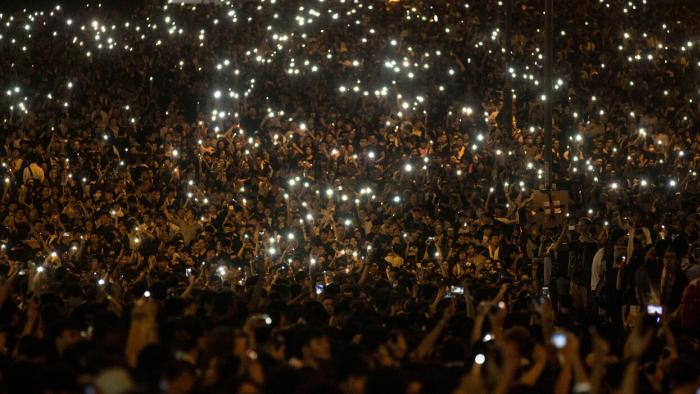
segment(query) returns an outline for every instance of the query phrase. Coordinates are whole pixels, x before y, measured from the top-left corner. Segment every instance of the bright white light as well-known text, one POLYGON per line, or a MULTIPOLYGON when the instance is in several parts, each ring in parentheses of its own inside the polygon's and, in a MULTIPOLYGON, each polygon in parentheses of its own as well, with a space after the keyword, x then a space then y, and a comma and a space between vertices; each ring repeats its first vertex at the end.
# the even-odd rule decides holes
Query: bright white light
POLYGON ((486 359, 484 354, 483 354, 480 353, 476 355, 474 360, 476 364, 481 365, 485 362, 485 358, 486 359))

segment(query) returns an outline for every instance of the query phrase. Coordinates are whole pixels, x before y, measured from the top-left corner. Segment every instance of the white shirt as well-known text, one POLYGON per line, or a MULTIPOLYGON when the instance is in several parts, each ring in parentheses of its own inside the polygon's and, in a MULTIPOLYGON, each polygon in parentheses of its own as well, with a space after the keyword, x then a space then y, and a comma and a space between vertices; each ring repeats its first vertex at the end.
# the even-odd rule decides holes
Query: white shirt
POLYGON ((591 282, 591 290, 594 291, 596 290, 598 285, 602 279, 605 271, 604 257, 605 253, 605 249, 600 247, 592 259, 591 282))

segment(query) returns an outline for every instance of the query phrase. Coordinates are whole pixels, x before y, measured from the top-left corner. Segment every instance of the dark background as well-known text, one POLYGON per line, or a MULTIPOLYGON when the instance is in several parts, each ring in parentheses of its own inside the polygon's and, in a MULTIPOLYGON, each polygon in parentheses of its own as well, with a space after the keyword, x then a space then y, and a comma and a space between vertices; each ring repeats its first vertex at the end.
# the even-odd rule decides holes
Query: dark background
MULTIPOLYGON (((103 7, 107 7, 116 11, 125 12, 136 7, 138 7, 148 2, 153 2, 152 0, 104 0, 100 1, 72 0, 0 0, 0 12, 5 13, 19 11, 25 9, 33 11, 46 10, 60 4, 64 9, 73 10, 86 5, 97 6, 100 2, 103 7)), ((166 0, 156 0, 155 2, 165 4, 166 0)))
MULTIPOLYGON (((35 10, 45 10, 58 4, 69 10, 83 6, 88 3, 96 6, 99 2, 103 6, 115 11, 128 13, 128 10, 139 6, 147 2, 154 2, 159 4, 163 4, 168 0, 104 0, 100 1, 72 0, 0 0, 0 12, 4 13, 17 11, 22 9, 35 10)), ((654 7, 682 4, 700 9, 700 0, 651 0, 654 7)), ((580 1, 593 1, 597 2, 599 0, 577 0, 580 1)), ((540 2, 544 5, 544 0, 540 2)), ((405 0, 407 3, 411 0, 405 0)), ((433 0, 437 2, 442 0, 433 0)))

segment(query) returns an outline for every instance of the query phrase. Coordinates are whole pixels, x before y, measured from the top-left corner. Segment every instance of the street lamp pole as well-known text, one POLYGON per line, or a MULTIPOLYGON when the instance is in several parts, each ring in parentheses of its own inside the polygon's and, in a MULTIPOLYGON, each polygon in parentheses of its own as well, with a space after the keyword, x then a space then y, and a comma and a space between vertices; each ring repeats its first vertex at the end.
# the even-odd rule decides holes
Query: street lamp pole
POLYGON ((544 158, 545 162, 544 175, 544 186, 545 190, 551 190, 552 184, 552 74, 553 52, 553 0, 545 0, 545 29, 544 62, 544 158))
POLYGON ((509 70, 511 66, 512 57, 511 56, 511 43, 512 39, 511 35, 512 13, 512 0, 505 0, 505 16, 504 39, 504 46, 505 54, 504 61, 505 67, 504 78, 503 101, 503 128, 507 138, 512 134, 513 103, 512 84, 511 74, 509 70))

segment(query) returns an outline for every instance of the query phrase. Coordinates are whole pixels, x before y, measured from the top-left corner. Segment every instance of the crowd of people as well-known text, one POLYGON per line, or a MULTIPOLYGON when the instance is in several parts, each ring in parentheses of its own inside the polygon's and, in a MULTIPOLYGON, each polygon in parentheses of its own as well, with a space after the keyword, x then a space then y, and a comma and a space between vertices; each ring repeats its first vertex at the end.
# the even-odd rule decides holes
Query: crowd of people
POLYGON ((0 253, 0 390, 4 393, 477 393, 696 393, 700 386, 700 190, 696 172, 700 163, 700 52, 700 10, 692 3, 577 1, 556 3, 552 97, 543 96, 541 2, 515 0, 509 46, 505 46, 503 1, 259 0, 210 5, 162 4, 153 0, 126 12, 93 2, 71 11, 60 7, 0 14, 0 253), (543 101, 553 102, 552 188, 564 193, 537 192, 544 184, 543 101), (513 90, 513 119, 503 116, 505 78, 513 90))

